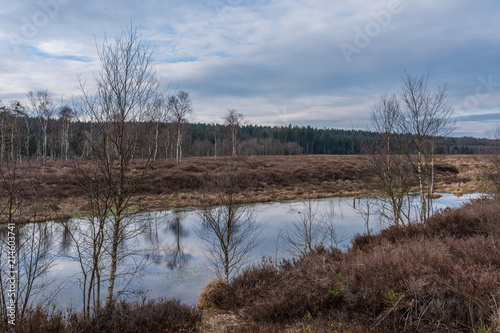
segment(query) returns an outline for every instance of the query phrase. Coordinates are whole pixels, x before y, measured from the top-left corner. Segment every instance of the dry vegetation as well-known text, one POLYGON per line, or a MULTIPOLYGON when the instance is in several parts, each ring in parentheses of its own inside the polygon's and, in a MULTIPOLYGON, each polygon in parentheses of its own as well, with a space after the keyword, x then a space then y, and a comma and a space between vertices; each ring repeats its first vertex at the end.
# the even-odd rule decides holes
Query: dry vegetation
POLYGON ((500 202, 491 200, 480 200, 457 209, 449 209, 431 218, 426 226, 392 227, 375 236, 360 236, 354 239, 351 249, 344 253, 337 250, 319 248, 308 255, 292 261, 284 261, 279 264, 266 260, 256 266, 247 269, 224 288, 218 287, 221 295, 213 292, 206 295, 214 297, 214 302, 204 298, 203 303, 237 314, 248 323, 239 327, 240 332, 412 332, 480 332, 500 332, 499 294, 500 268, 500 202))
MULTIPOLYGON (((240 196, 241 201, 260 202, 288 200, 307 197, 312 198, 339 196, 355 196, 374 192, 373 175, 367 167, 363 156, 333 155, 303 155, 301 156, 259 156, 241 157, 240 167, 249 175, 248 187, 240 196)), ((187 158, 177 166, 174 161, 157 161, 150 166, 149 175, 140 185, 138 195, 135 199, 137 208, 143 210, 165 209, 170 207, 197 206, 208 175, 220 171, 228 164, 222 157, 216 160, 208 158, 187 158)), ((27 194, 26 201, 35 200, 39 210, 38 220, 46 217, 41 211, 47 211, 47 216, 56 214, 60 218, 84 214, 87 209, 82 191, 78 185, 77 170, 69 163, 48 161, 46 167, 38 163, 18 164, 18 176, 30 189, 27 194)), ((438 157, 436 163, 436 191, 454 192, 458 193, 484 190, 483 174, 488 160, 487 155, 448 155, 438 157)), ((132 173, 139 173, 141 161, 135 161, 132 173)), ((26 218, 27 211, 18 213, 19 219, 26 218)))
MULTIPOLYGON (((276 263, 269 259, 262 260, 260 264, 246 269, 229 283, 221 282, 209 283, 200 296, 199 309, 183 305, 174 300, 149 301, 141 304, 115 303, 98 310, 89 320, 79 313, 64 316, 59 312, 39 308, 28 311, 16 328, 16 332, 215 332, 279 332, 296 333, 319 332, 492 332, 500 332, 500 295, 499 291, 500 269, 500 200, 480 199, 459 208, 445 210, 429 219, 425 227, 419 224, 402 227, 393 226, 376 235, 355 237, 346 253, 333 249, 319 248, 297 259, 276 263)), ((0 322, 0 329, 8 330, 5 322, 0 322)))
MULTIPOLYGON (((278 263, 266 258, 257 265, 248 268, 228 283, 221 282, 209 283, 200 296, 199 309, 183 305, 173 300, 148 301, 142 304, 116 303, 98 310, 90 320, 79 313, 64 316, 59 312, 39 308, 30 310, 16 328, 16 332, 185 332, 354 332, 500 332, 500 213, 500 201, 492 199, 480 199, 454 209, 447 209, 428 219, 426 226, 415 224, 404 227, 393 226, 375 235, 361 235, 353 239, 351 247, 345 253, 335 249, 319 248, 299 258, 278 263)), ((9 328, 0 326, 5 332, 9 328)))
POLYGON ((201 313, 195 308, 181 304, 176 300, 161 300, 145 302, 140 304, 131 304, 123 301, 109 305, 96 311, 91 319, 87 319, 80 313, 75 313, 65 316, 59 311, 51 311, 38 307, 28 311, 22 321, 18 321, 15 327, 10 326, 4 321, 0 321, 0 331, 5 332, 28 333, 45 333, 49 332, 58 333, 73 333, 77 332, 94 333, 107 332, 112 333, 153 332, 199 332, 198 327, 201 320, 201 313))

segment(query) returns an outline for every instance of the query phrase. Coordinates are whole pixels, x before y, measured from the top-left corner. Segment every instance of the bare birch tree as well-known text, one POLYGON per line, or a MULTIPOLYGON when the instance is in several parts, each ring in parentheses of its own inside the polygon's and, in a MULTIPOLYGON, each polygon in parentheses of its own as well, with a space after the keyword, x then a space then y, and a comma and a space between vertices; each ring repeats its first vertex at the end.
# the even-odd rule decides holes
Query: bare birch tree
POLYGON ((187 119, 193 112, 192 103, 188 92, 180 90, 176 93, 170 96, 168 103, 168 107, 171 115, 176 127, 176 162, 177 164, 181 163, 182 157, 182 151, 183 129, 184 125, 187 121, 187 119))
MULTIPOLYGON (((152 157, 153 161, 156 161, 159 148, 160 129, 162 125, 167 125, 171 119, 170 114, 170 110, 168 106, 168 99, 166 93, 162 94, 155 100, 151 111, 152 115, 152 120, 154 123, 154 144, 152 157)), ((167 156, 168 158, 168 152, 166 152, 167 156)))
POLYGON ((239 271, 242 266, 250 260, 252 250, 261 243, 259 236, 262 228, 255 220, 255 210, 253 206, 241 203, 236 195, 245 188, 247 177, 243 171, 238 168, 237 161, 231 160, 224 170, 214 176, 207 184, 214 196, 206 198, 204 205, 199 212, 200 223, 196 231, 199 237, 206 242, 206 255, 213 267, 217 276, 228 282, 233 275, 239 271))
POLYGON ((401 154, 403 150, 401 145, 404 145, 400 130, 400 125, 402 114, 399 100, 396 94, 383 94, 380 98, 379 103, 374 106, 372 112, 372 125, 377 137, 372 141, 364 145, 363 150, 368 164, 376 177, 381 196, 382 215, 386 217, 391 223, 396 225, 405 224, 403 209, 406 197, 411 189, 413 174, 410 163, 406 157, 401 154), (390 214, 385 214, 385 206, 389 206, 390 214))
POLYGON ((453 112, 452 108, 447 102, 447 86, 446 84, 433 90, 429 87, 429 75, 414 76, 406 72, 402 76, 402 88, 400 93, 402 112, 400 119, 400 133, 403 134, 406 140, 406 144, 402 146, 407 148, 406 153, 410 157, 416 173, 419 187, 421 208, 420 221, 425 223, 429 215, 430 211, 427 199, 431 193, 428 194, 429 174, 433 165, 435 139, 440 136, 446 136, 450 134, 454 126, 454 122, 451 117, 453 112))
POLYGON ((289 227, 287 227, 282 236, 289 252, 293 255, 297 256, 306 254, 310 252, 316 247, 322 244, 323 229, 321 225, 319 206, 319 202, 310 198, 302 200, 299 208, 291 208, 289 213, 293 214, 293 218, 289 227))
POLYGON ((40 123, 42 131, 42 149, 41 153, 44 166, 46 164, 48 149, 48 128, 49 122, 53 115, 55 111, 55 103, 50 95, 47 90, 43 91, 39 91, 35 94, 31 90, 27 95, 29 102, 30 102, 34 112, 35 112, 40 123))
POLYGON ((47 306, 51 303, 51 291, 59 291, 58 286, 49 291, 50 287, 55 285, 53 278, 48 279, 44 276, 53 264, 57 254, 50 246, 54 240, 54 225, 50 223, 35 223, 46 204, 33 187, 33 179, 26 179, 22 174, 33 166, 27 165, 21 170, 19 160, 0 161, 0 283, 0 313, 7 318, 7 308, 14 309, 18 321, 22 320, 26 311, 35 304, 47 306), (25 203, 30 199, 30 204, 25 203), (23 216, 23 221, 18 220, 23 216))
POLYGON ((239 113, 234 109, 233 109, 228 110, 228 111, 224 117, 225 124, 229 130, 230 132, 232 147, 232 156, 236 156, 237 152, 237 146, 238 144, 237 140, 238 132, 242 124, 243 120, 243 114, 239 113))
POLYGON ((72 109, 68 105, 64 105, 59 108, 59 119, 61 123, 60 140, 60 154, 61 158, 68 162, 69 158, 69 149, 70 129, 71 123, 75 115, 72 109))
POLYGON ((139 137, 149 136, 152 131, 148 130, 146 124, 151 123, 151 108, 159 97, 160 81, 151 64, 152 46, 143 42, 136 29, 130 28, 123 31, 112 42, 105 38, 101 47, 97 48, 101 70, 95 77, 95 90, 87 89, 84 82, 80 81, 82 96, 80 103, 83 112, 91 121, 93 127, 88 133, 87 141, 103 182, 107 188, 110 204, 109 211, 112 222, 111 244, 108 250, 110 257, 109 276, 106 303, 110 303, 113 298, 118 264, 121 257, 119 251, 126 237, 127 227, 131 224, 133 198, 141 181, 148 171, 152 155, 148 154, 135 168, 135 176, 130 175, 139 137))
POLYGON ((88 210, 89 216, 76 221, 73 220, 68 222, 64 225, 66 232, 73 241, 75 250, 75 255, 71 258, 79 263, 83 277, 80 283, 82 291, 83 311, 83 315, 88 318, 91 316, 91 309, 98 309, 101 305, 101 288, 105 273, 109 271, 109 260, 106 256, 110 249, 107 234, 108 217, 111 213, 112 199, 112 187, 107 186, 106 177, 102 174, 99 163, 85 163, 83 164, 76 164, 77 178, 80 186, 84 191, 89 206, 88 210))
POLYGON ((374 128, 378 135, 374 143, 368 150, 369 161, 381 184, 381 189, 384 196, 389 202, 392 222, 396 224, 404 223, 403 217, 409 221, 413 218, 410 213, 404 214, 404 208, 411 212, 411 207, 407 207, 411 201, 408 194, 413 184, 412 176, 415 175, 415 182, 418 186, 420 198, 420 208, 419 219, 423 224, 430 215, 432 210, 430 202, 433 190, 433 165, 435 149, 435 140, 439 137, 447 136, 453 129, 452 109, 447 102, 447 86, 444 85, 433 90, 429 87, 428 75, 414 76, 406 72, 402 76, 402 88, 400 93, 385 94, 381 96, 380 101, 374 108, 372 122, 374 128))
POLYGON ((311 198, 307 198, 300 201, 297 206, 289 208, 292 216, 292 220, 289 226, 282 230, 279 237, 281 237, 286 248, 286 251, 295 256, 305 255, 319 246, 329 246, 339 248, 342 242, 346 240, 346 236, 342 231, 337 222, 337 218, 335 208, 333 201, 328 202, 328 205, 323 208, 320 201, 311 198))

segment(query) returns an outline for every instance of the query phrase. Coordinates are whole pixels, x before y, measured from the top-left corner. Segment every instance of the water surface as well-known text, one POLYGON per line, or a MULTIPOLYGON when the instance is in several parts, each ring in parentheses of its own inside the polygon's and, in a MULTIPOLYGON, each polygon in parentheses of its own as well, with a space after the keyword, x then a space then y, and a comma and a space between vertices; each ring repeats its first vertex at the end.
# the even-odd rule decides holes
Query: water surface
MULTIPOLYGON (((127 241, 127 245, 136 250, 136 254, 124 261, 122 268, 133 267, 132 259, 146 265, 131 281, 127 278, 118 278, 115 289, 122 297, 137 300, 144 296, 151 298, 177 298, 185 303, 195 305, 199 294, 205 285, 214 275, 204 255, 204 244, 194 231, 200 219, 194 209, 176 210, 146 213, 136 217, 147 227, 141 234, 127 241)), ((252 253, 253 262, 257 262, 262 256, 285 257, 290 255, 279 236, 300 214, 304 214, 304 203, 300 201, 264 203, 254 205, 258 213, 256 219, 263 227, 260 237, 261 243, 252 253)), ((74 245, 61 224, 51 223, 55 231, 51 241, 52 245, 62 250, 58 255, 45 279, 57 278, 57 286, 64 286, 54 300, 56 307, 63 309, 80 309, 82 297, 79 283, 81 276, 78 263, 69 257, 75 252, 74 245)), ((355 202, 358 206, 363 203, 353 198, 331 198, 327 199, 314 200, 313 204, 319 215, 328 210, 334 210, 334 219, 337 232, 342 235, 342 241, 339 246, 344 247, 348 246, 353 236, 366 231, 365 221, 352 209, 355 202)), ((434 201, 434 209, 457 206, 479 195, 469 195, 458 197, 451 194, 443 194, 441 198, 434 201)), ((376 232, 385 227, 378 217, 372 214, 369 226, 371 232, 376 232)), ((83 222, 75 218, 71 223, 77 224, 83 222)))

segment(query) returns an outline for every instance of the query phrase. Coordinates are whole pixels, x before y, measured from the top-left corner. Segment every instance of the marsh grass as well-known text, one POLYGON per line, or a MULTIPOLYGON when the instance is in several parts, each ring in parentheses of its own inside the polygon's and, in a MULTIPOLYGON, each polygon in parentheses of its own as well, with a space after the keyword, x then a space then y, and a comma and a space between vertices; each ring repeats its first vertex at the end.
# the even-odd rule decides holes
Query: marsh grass
MULTIPOLYGON (((238 198, 243 202, 263 202, 310 198, 321 198, 337 196, 358 196, 377 193, 374 176, 365 163, 363 156, 351 155, 301 155, 297 156, 247 156, 239 157, 241 168, 248 176, 248 185, 238 198)), ((218 173, 226 167, 225 158, 191 157, 185 159, 177 166, 174 161, 158 160, 149 166, 148 176, 140 182, 137 194, 133 199, 140 211, 171 208, 172 207, 199 206, 207 175, 218 173)), ((36 161, 19 165, 18 175, 22 184, 27 184, 26 206, 36 199, 42 197, 50 209, 47 214, 39 216, 40 221, 51 217, 49 212, 57 218, 67 218, 73 216, 84 216, 87 208, 85 197, 79 185, 73 162, 48 161, 46 167, 36 161)), ((488 164, 487 155, 447 155, 436 157, 436 191, 463 193, 477 191, 486 191, 488 184, 484 181, 477 182, 477 177, 484 178, 484 171, 488 164)), ((139 177, 144 161, 134 160, 129 171, 133 180, 134 175, 139 177)), ((27 219, 26 213, 20 213, 18 219, 27 219)), ((80 167, 85 167, 86 161, 78 161, 80 167)))

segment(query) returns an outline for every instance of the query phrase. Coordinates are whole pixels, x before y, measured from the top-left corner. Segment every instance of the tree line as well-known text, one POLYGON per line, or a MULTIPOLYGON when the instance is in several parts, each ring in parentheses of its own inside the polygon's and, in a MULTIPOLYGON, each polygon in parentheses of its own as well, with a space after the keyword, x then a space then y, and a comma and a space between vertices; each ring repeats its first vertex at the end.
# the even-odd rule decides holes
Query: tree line
MULTIPOLYGON (((186 115, 179 115, 175 118, 161 117, 153 106, 149 120, 141 122, 136 122, 134 126, 149 128, 154 132, 154 139, 137 137, 135 144, 135 157, 144 158, 152 148, 154 152, 154 159, 160 158, 181 160, 182 156, 224 156, 237 154, 252 155, 349 154, 362 154, 363 142, 373 141, 377 134, 373 131, 314 128, 310 126, 267 126, 248 124, 230 125, 227 121, 220 123, 188 123, 186 115), (153 147, 149 146, 153 139, 153 147), (238 128, 237 134, 233 129, 238 128)), ((35 93, 31 92, 27 94, 31 102, 27 105, 15 100, 0 106, 0 160, 4 161, 8 159, 68 160, 76 157, 89 159, 93 156, 89 149, 91 145, 86 136, 93 125, 91 121, 87 121, 69 104, 57 103, 48 92, 43 90, 35 93)), ((494 140, 469 137, 437 138, 436 154, 488 154, 494 151, 494 140)), ((173 109, 182 103, 191 104, 188 92, 180 91, 167 101, 173 109)), ((191 109, 187 114, 193 113, 191 109)))

